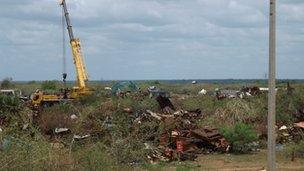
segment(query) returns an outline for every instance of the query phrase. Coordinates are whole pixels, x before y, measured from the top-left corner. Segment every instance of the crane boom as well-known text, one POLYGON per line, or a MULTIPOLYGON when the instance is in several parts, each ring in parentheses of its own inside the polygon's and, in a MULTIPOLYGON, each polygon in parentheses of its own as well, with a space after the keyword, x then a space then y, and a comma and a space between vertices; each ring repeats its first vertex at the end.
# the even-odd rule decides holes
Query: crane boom
POLYGON ((72 48, 73 60, 76 68, 77 78, 77 86, 79 87, 75 87, 81 91, 82 89, 86 89, 86 81, 88 81, 88 76, 84 62, 82 54, 81 43, 80 45, 80 40, 79 38, 75 38, 74 35, 69 14, 66 3, 66 0, 62 0, 61 4, 59 5, 62 5, 64 11, 64 15, 66 20, 67 28, 70 40, 71 50, 72 48))
MULTIPOLYGON (((66 22, 70 40, 70 43, 72 51, 73 59, 76 70, 77 78, 77 86, 73 87, 73 89, 64 89, 64 93, 63 91, 62 94, 52 94, 46 93, 38 89, 37 88, 36 92, 31 95, 31 104, 33 108, 35 108, 41 106, 51 106, 51 105, 76 99, 84 96, 91 95, 93 91, 94 90, 86 86, 86 81, 88 81, 88 75, 85 66, 82 54, 81 48, 80 39, 74 37, 73 31, 67 8, 66 1, 67 0, 61 0, 60 4, 63 8, 64 15, 66 22)), ((63 81, 65 82, 66 77, 66 73, 63 73, 63 81)), ((64 24, 64 18, 63 20, 63 26, 64 24)))
POLYGON ((70 41, 74 39, 74 36, 72 27, 69 15, 67 8, 66 2, 67 1, 63 0, 62 1, 60 5, 62 5, 64 12, 65 20, 66 18, 67 27, 69 35, 70 41))

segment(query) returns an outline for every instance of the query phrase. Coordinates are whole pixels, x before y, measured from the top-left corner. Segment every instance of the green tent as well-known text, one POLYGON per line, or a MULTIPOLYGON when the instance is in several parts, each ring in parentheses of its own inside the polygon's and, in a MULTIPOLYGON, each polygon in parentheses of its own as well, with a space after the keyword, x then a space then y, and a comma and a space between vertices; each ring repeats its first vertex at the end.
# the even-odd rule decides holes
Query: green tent
POLYGON ((119 82, 113 85, 112 88, 112 94, 115 95, 122 92, 136 92, 140 89, 138 87, 134 82, 130 81, 122 81, 124 82, 119 82))

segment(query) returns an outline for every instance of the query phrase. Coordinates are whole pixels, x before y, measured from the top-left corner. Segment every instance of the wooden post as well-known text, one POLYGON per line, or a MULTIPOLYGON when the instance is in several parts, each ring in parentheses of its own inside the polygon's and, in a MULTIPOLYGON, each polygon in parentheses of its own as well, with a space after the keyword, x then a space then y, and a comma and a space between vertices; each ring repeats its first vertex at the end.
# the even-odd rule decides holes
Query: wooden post
POLYGON ((271 171, 275 171, 276 169, 276 155, 275 151, 276 141, 276 133, 275 129, 276 117, 276 89, 275 91, 276 83, 276 0, 270 0, 270 9, 269 30, 269 84, 268 105, 268 141, 267 145, 268 151, 267 157, 268 163, 268 170, 271 171))

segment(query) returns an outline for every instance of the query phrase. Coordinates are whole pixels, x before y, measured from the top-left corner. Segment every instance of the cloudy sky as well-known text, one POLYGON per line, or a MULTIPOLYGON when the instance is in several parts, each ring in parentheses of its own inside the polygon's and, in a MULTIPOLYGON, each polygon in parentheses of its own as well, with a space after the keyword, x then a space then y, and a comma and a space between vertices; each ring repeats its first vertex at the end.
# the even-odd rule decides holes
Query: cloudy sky
MULTIPOLYGON (((212 79, 235 78, 264 78, 268 67, 268 0, 67 0, 75 35, 81 39, 85 60, 91 80, 110 79, 212 79)), ((0 0, 1 4, 0 9, 0 78, 12 77, 16 80, 32 80, 61 79, 62 67, 62 40, 61 9, 57 0, 0 0)), ((304 78, 303 66, 304 62, 304 0, 278 0, 278 78, 304 78)), ((75 75, 71 54, 67 56, 69 79, 73 79, 75 75)), ((67 44, 67 51, 70 52, 70 48, 67 44)))

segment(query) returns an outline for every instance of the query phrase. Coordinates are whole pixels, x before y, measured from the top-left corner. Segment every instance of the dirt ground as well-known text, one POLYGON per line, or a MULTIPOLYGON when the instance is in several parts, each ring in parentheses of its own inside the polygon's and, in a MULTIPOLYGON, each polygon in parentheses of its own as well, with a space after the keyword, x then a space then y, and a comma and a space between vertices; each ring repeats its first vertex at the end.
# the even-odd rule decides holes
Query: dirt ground
MULTIPOLYGON (((262 151, 251 154, 238 155, 228 154, 215 154, 203 155, 199 156, 195 162, 187 162, 175 163, 171 166, 149 168, 146 170, 159 171, 157 170, 168 171, 197 171, 195 170, 202 171, 266 171, 267 165, 267 159, 266 150, 262 150, 262 151)), ((292 162, 290 157, 283 156, 283 152, 277 152, 277 163, 278 171, 304 171, 304 159, 297 158, 292 162)), ((141 170, 143 169, 138 169, 141 170)))
MULTIPOLYGON (((198 167, 196 168, 199 170, 209 170, 232 171, 258 171, 263 170, 265 169, 267 165, 267 161, 266 150, 264 151, 263 149, 263 151, 253 154, 240 155, 224 154, 206 155, 200 156, 197 160, 198 167)), ((277 162, 278 170, 283 171, 303 171, 304 169, 304 159, 296 159, 296 160, 292 162, 291 159, 279 153, 277 153, 277 162)))

